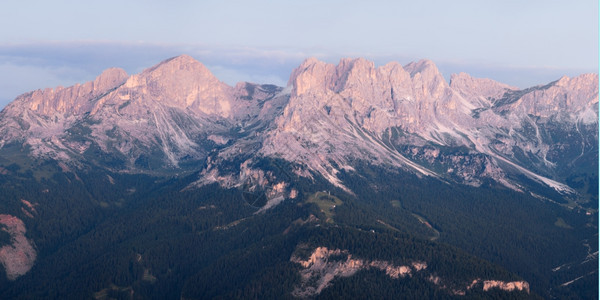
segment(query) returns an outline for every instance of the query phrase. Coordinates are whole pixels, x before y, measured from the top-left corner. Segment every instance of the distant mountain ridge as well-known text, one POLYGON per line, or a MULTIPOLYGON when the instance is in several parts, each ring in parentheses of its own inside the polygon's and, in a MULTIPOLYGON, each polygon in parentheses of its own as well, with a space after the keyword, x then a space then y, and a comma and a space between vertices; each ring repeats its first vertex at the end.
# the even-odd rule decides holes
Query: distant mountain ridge
POLYGON ((195 169, 193 161, 203 162, 216 152, 216 158, 229 160, 241 155, 251 160, 250 152, 294 162, 322 175, 337 186, 345 187, 336 175, 341 169, 352 170, 352 160, 366 160, 374 164, 398 167, 423 175, 475 185, 490 179, 516 190, 528 190, 518 179, 521 175, 575 199, 578 192, 567 183, 568 177, 598 157, 598 74, 586 74, 573 78, 564 77, 549 84, 522 90, 488 79, 474 78, 465 73, 453 74, 448 84, 432 61, 424 60, 403 66, 395 62, 379 67, 364 59, 342 59, 337 66, 309 58, 291 73, 288 88, 242 83, 232 87, 218 80, 204 65, 186 54, 163 61, 137 75, 129 76, 121 69, 108 69, 94 81, 72 87, 40 90, 21 95, 0 113, 0 147, 13 143, 29 146, 33 156, 57 159, 75 165, 90 159, 116 170, 137 172, 177 170, 182 163, 195 169), (108 155, 101 161, 89 155, 92 150, 108 155), (562 143, 563 137, 570 142, 562 143))
POLYGON ((19 96, 0 113, 0 260, 6 276, 0 276, 1 298, 174 298, 398 298, 494 298, 537 299, 541 297, 585 299, 597 295, 598 167, 598 74, 586 74, 524 89, 460 73, 446 81, 432 61, 424 60, 403 65, 393 62, 379 67, 364 58, 343 59, 336 65, 309 58, 292 72, 287 87, 243 82, 230 86, 220 81, 201 63, 186 54, 166 60, 133 76, 115 68, 106 70, 93 81, 64 88, 37 90, 19 96))

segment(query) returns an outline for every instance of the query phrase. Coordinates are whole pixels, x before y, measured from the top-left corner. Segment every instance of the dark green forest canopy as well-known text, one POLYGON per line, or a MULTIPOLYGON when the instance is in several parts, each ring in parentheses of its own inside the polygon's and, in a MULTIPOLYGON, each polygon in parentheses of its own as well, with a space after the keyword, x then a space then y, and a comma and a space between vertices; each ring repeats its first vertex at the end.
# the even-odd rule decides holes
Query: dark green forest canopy
MULTIPOLYGON (((298 253, 308 254, 317 247, 346 250, 356 258, 388 261, 400 266, 418 260, 428 264, 427 274, 392 280, 384 272, 372 269, 360 271, 353 276, 336 278, 318 297, 323 298, 362 298, 368 294, 381 299, 397 295, 454 298, 458 296, 431 283, 427 276, 434 274, 445 279, 449 285, 458 287, 478 278, 509 281, 524 280, 531 284, 531 293, 494 291, 489 294, 470 290, 465 297, 534 298, 538 295, 583 298, 598 292, 592 275, 567 287, 561 285, 578 272, 594 272, 596 267, 578 263, 590 250, 581 244, 583 239, 593 248, 597 243, 597 218, 491 184, 478 188, 440 183, 434 180, 366 164, 360 165, 356 173, 343 173, 339 175, 355 194, 349 194, 316 176, 312 179, 285 174, 298 195, 263 213, 256 213, 260 208, 252 205, 243 187, 226 189, 214 184, 194 189, 186 189, 198 175, 170 178, 114 173, 93 168, 76 174, 57 172, 57 166, 47 164, 47 176, 38 177, 32 170, 15 169, 16 176, 0 175, 0 188, 5 200, 0 203, 1 212, 18 216, 26 223, 27 237, 35 242, 38 257, 32 270, 13 282, 1 277, 0 292, 3 297, 62 298, 125 297, 132 291, 138 298, 292 298, 292 292, 301 283, 300 266, 289 259, 298 253), (310 198, 324 191, 342 203, 328 212, 310 198), (20 198, 35 203, 38 214, 31 219, 23 214, 20 198), (552 269, 564 264, 571 264, 570 268, 552 273, 552 269)), ((260 167, 273 172, 286 172, 289 166, 283 161, 263 160, 260 167)))

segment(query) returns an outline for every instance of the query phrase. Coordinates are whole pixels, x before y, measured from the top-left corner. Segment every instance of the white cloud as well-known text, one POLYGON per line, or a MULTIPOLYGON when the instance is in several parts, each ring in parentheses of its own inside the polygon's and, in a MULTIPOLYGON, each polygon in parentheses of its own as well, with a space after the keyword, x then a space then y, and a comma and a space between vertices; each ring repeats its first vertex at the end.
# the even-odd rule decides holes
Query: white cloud
POLYGON ((69 66, 55 67, 43 66, 21 65, 9 62, 0 64, 0 109, 19 95, 33 90, 47 88, 52 88, 60 85, 65 86, 69 86, 79 82, 83 82, 90 79, 92 75, 83 70, 69 66))
POLYGON ((130 74, 135 74, 168 58, 182 54, 189 54, 203 63, 221 80, 231 85, 241 81, 286 85, 289 74, 307 56, 299 51, 289 51, 240 47, 225 48, 196 45, 170 45, 139 43, 83 42, 72 42, 68 43, 40 43, 0 45, 0 88, 0 109, 20 94, 37 89, 58 86, 67 86, 92 80, 104 70, 111 67, 119 67, 124 69, 130 74))
POLYGON ((248 73, 228 67, 216 65, 216 66, 207 65, 207 68, 220 80, 232 86, 239 82, 248 82, 262 84, 273 84, 279 86, 287 86, 287 78, 275 75, 261 74, 256 74, 248 73))

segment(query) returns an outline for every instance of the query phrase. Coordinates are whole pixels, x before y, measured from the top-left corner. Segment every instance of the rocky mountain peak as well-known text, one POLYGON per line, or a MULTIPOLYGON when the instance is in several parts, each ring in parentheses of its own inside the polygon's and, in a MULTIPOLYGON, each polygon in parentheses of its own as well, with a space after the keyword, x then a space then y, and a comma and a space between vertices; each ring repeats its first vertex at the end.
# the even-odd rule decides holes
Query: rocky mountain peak
MULTIPOLYGON (((510 101, 507 105, 506 109, 512 111, 518 111, 544 118, 550 118, 558 116, 559 120, 574 122, 582 119, 586 124, 597 123, 598 103, 598 74, 584 74, 573 78, 563 76, 558 80, 548 84, 537 86, 520 91, 520 97, 515 101, 510 101)), ((509 99, 513 95, 509 95, 504 99, 509 99)))
POLYGON ((363 90, 369 86, 373 87, 378 85, 385 84, 389 85, 390 82, 400 84, 401 81, 405 81, 411 77, 406 75, 408 75, 398 63, 391 63, 382 67, 376 68, 373 62, 362 58, 342 58, 337 65, 321 62, 315 58, 311 58, 306 60, 297 68, 293 72, 290 78, 288 85, 292 85, 294 95, 299 96, 309 91, 312 93, 324 93, 328 91, 339 93, 352 90, 352 91, 363 90))
POLYGON ((288 85, 292 85, 292 94, 299 96, 309 90, 314 91, 325 91, 330 86, 333 79, 331 77, 335 67, 331 64, 320 61, 313 57, 307 59, 297 68, 293 71, 288 82, 288 85))
POLYGON ((206 77, 210 78, 214 76, 203 64, 192 57, 186 54, 174 57, 165 60, 154 66, 144 70, 142 74, 147 73, 145 74, 163 75, 167 75, 184 71, 196 74, 198 76, 206 77))
POLYGON ((587 89, 596 87, 598 82, 598 74, 588 73, 589 74, 584 74, 571 78, 567 76, 562 76, 558 81, 554 82, 554 86, 566 88, 571 89, 587 89))
POLYGON ((436 75, 440 73, 436 65, 430 60, 426 59, 422 59, 417 62, 412 62, 404 66, 404 69, 410 73, 411 77, 414 77, 417 73, 436 75))
POLYGON ((166 106, 184 109, 189 108, 194 111, 210 115, 212 114, 226 117, 230 116, 233 88, 218 80, 202 63, 187 55, 181 55, 164 61, 140 73, 129 78, 120 92, 122 94, 127 93, 132 100, 148 102, 155 101, 159 102, 166 106))
POLYGON ((339 63, 336 67, 336 71, 334 91, 339 92, 350 87, 360 85, 368 81, 372 82, 376 78, 375 71, 376 71, 374 63, 363 58, 350 59, 350 58, 340 59, 339 63))
POLYGON ((355 73, 367 71, 367 72, 375 68, 374 64, 373 62, 363 58, 342 58, 336 67, 337 74, 342 74, 348 72, 355 72, 355 73))
POLYGON ((99 91, 97 90, 105 91, 113 88, 125 82, 129 76, 126 71, 120 68, 109 68, 102 72, 93 82, 93 89, 99 91))
POLYGON ((519 88, 505 84, 486 78, 479 78, 473 77, 466 73, 462 72, 460 73, 451 75, 449 85, 454 89, 458 89, 462 90, 473 89, 478 92, 482 92, 486 93, 487 90, 492 89, 492 90, 499 89, 507 89, 516 90, 519 88))
POLYGON ((486 107, 491 105, 490 99, 499 99, 508 91, 516 91, 518 88, 486 78, 476 78, 466 73, 462 72, 460 74, 451 74, 449 86, 459 94, 477 107, 486 107))
MULTIPOLYGON (((374 63, 362 58, 344 58, 336 65, 309 58, 292 72, 286 91, 276 86, 240 83, 234 88, 220 81, 201 63, 189 56, 183 55, 169 59, 130 77, 121 69, 108 69, 93 81, 72 87, 40 90, 23 95, 7 107, 0 116, 0 145, 19 139, 26 140, 37 152, 53 154, 57 150, 74 151, 80 154, 90 145, 76 141, 68 145, 53 139, 59 136, 69 140, 67 130, 73 126, 86 126, 93 132, 93 142, 106 152, 115 151, 125 157, 140 157, 143 153, 127 141, 137 141, 147 149, 161 147, 170 164, 174 166, 184 157, 202 158, 205 154, 204 142, 209 136, 220 145, 226 145, 230 139, 228 126, 234 124, 246 135, 246 128, 262 128, 256 139, 261 144, 252 149, 266 156, 272 155, 294 162, 300 162, 337 185, 343 185, 335 173, 341 169, 351 169, 351 160, 367 157, 375 164, 391 164, 429 176, 435 173, 409 158, 418 156, 419 147, 437 145, 447 147, 462 146, 489 156, 487 173, 499 178, 494 158, 503 163, 516 145, 540 153, 542 162, 551 149, 540 141, 542 134, 529 137, 530 125, 536 122, 568 121, 576 126, 597 124, 598 105, 597 74, 587 74, 572 78, 564 77, 552 83, 522 90, 488 79, 476 78, 464 73, 452 75, 449 85, 432 61, 423 60, 403 66, 396 62, 376 67, 374 63), (524 132, 517 142, 511 132, 524 132), (414 145, 416 150, 407 152, 405 145, 414 145)), ((245 152, 236 145, 226 154, 232 156, 245 152)), ((461 173, 467 182, 472 182, 470 173, 461 173)), ((136 166, 135 158, 128 165, 136 166)))
POLYGON ((413 82, 413 90, 418 98, 427 99, 441 99, 447 87, 449 87, 447 83, 437 67, 432 61, 424 59, 417 62, 412 62, 403 67, 408 72, 413 82))
MULTIPOLYGON (((118 68, 111 68, 106 70, 93 81, 82 84, 76 84, 67 88, 60 86, 53 89, 48 88, 27 93, 17 97, 16 101, 7 107, 15 106, 24 106, 27 110, 34 111, 42 115, 51 116, 58 114, 61 115, 77 115, 89 111, 91 105, 91 101, 124 83, 128 77, 127 73, 123 70, 118 68)), ((23 109, 16 109, 13 111, 23 113, 23 109)))

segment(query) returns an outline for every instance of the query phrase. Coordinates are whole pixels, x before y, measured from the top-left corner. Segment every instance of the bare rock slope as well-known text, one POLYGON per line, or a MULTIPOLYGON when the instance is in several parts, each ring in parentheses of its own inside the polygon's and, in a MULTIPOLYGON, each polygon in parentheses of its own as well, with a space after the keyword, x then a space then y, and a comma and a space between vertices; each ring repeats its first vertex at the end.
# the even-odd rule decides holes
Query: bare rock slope
POLYGON ((588 74, 571 79, 564 77, 547 85, 521 90, 487 79, 477 79, 463 73, 452 76, 451 84, 447 83, 431 61, 424 60, 404 66, 394 63, 379 67, 363 59, 343 59, 337 66, 309 58, 292 73, 289 84, 292 88, 289 102, 282 115, 277 118, 277 128, 271 132, 262 150, 265 155, 276 155, 291 161, 302 162, 334 183, 341 186, 336 174, 342 169, 351 169, 351 160, 365 159, 374 164, 398 166, 428 176, 449 176, 468 184, 479 185, 482 178, 490 178, 519 191, 519 184, 508 175, 517 173, 564 193, 575 192, 561 181, 560 169, 566 166, 549 157, 559 136, 554 127, 566 128, 567 134, 586 131, 577 142, 583 147, 577 155, 583 155, 588 151, 596 155, 598 95, 597 89, 598 75, 588 74), (446 150, 450 148, 461 149, 450 154, 446 150), (465 164, 465 160, 473 161, 476 165, 465 164))
MULTIPOLYGON (((520 192, 528 189, 519 181, 522 176, 567 195, 582 193, 566 183, 575 174, 585 174, 598 156, 598 74, 586 74, 573 78, 564 77, 554 82, 522 90, 488 79, 474 78, 464 73, 452 75, 448 84, 433 62, 425 60, 404 65, 394 62, 379 67, 364 59, 342 59, 336 66, 310 57, 292 72, 287 88, 239 82, 234 88, 220 81, 201 63, 185 55, 166 60, 136 75, 129 76, 121 69, 109 69, 92 82, 70 87, 34 91, 20 96, 0 113, 0 147, 14 146, 27 147, 35 157, 57 159, 75 167, 86 160, 116 170, 131 172, 176 172, 184 167, 195 170, 204 165, 199 182, 219 182, 230 185, 240 184, 242 163, 248 168, 256 157, 272 157, 281 158, 303 167, 302 176, 321 175, 337 186, 347 189, 337 174, 342 170, 353 171, 356 161, 402 169, 423 176, 430 176, 477 186, 490 179, 520 192), (227 173, 217 167, 225 161, 238 161, 237 171, 227 173)), ((275 179, 272 184, 282 183, 275 179)))

